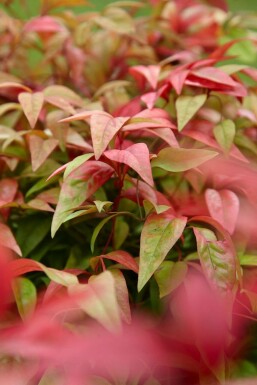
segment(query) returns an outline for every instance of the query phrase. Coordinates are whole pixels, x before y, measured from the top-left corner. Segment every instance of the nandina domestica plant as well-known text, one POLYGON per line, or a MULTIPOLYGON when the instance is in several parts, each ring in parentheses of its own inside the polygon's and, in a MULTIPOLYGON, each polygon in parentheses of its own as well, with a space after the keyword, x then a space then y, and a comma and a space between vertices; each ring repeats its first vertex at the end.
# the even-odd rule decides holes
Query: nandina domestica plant
MULTIPOLYGON (((110 385, 114 384, 157 385, 183 385, 236 384, 238 378, 257 376, 256 360, 257 264, 256 222, 257 218, 257 126, 256 93, 257 71, 248 64, 256 59, 256 16, 229 14, 225 0, 180 0, 118 1, 107 4, 100 13, 88 6, 87 12, 75 12, 76 7, 85 4, 84 0, 41 0, 40 15, 23 21, 13 15, 12 2, 8 2, 1 12, 0 53, 0 276, 1 354, 0 377, 3 383, 37 385, 110 385)), ((239 384, 251 385, 251 379, 239 384)))

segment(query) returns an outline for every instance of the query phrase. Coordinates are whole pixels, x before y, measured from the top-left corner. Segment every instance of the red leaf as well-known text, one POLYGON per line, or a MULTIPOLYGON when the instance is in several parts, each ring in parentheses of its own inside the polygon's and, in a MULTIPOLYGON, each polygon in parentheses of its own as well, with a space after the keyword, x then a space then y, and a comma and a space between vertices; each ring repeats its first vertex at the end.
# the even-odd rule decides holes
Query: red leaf
POLYGON ((211 216, 215 219, 231 234, 233 233, 235 228, 239 212, 239 200, 236 194, 229 190, 222 190, 218 191, 213 189, 207 189, 205 193, 205 197, 209 212, 210 212, 211 216))
POLYGON ((121 250, 117 250, 101 256, 103 258, 109 259, 121 264, 136 273, 138 273, 138 266, 134 258, 127 252, 121 250))
POLYGON ((213 6, 221 9, 226 12, 228 12, 228 4, 226 0, 207 0, 208 3, 213 6))
POLYGON ((109 159, 116 162, 126 164, 139 174, 140 177, 147 183, 152 186, 154 185, 151 168, 150 161, 149 151, 147 146, 143 143, 139 143, 133 145, 129 147, 125 150, 114 150, 104 151, 104 155, 109 159))
POLYGON ((232 40, 219 47, 214 51, 213 51, 209 57, 210 58, 216 59, 220 60, 224 58, 224 54, 235 44, 241 41, 246 39, 243 38, 238 39, 232 40))
POLYGON ((37 262, 31 259, 30 259, 20 258, 22 259, 18 259, 11 261, 10 266, 12 272, 13 278, 20 276, 33 271, 42 271, 41 267, 37 264, 37 262))

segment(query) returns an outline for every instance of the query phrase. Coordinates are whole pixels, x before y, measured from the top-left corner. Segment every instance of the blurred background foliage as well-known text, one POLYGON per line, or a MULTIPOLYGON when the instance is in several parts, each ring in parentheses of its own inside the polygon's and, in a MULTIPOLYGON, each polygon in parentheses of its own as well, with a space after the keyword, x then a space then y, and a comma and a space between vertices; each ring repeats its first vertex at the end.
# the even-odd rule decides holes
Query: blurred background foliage
MULTIPOLYGON (((14 14, 18 17, 27 19, 28 17, 32 17, 39 14, 40 4, 40 0, 1 0, 0 8, 5 8, 5 5, 11 3, 14 14)), ((243 11, 253 11, 257 12, 257 0, 227 0, 229 7, 232 12, 243 11)), ((82 6, 73 8, 75 12, 82 12, 86 10, 99 10, 103 9, 106 5, 111 3, 115 3, 115 1, 109 0, 92 0, 89 5, 82 6)))

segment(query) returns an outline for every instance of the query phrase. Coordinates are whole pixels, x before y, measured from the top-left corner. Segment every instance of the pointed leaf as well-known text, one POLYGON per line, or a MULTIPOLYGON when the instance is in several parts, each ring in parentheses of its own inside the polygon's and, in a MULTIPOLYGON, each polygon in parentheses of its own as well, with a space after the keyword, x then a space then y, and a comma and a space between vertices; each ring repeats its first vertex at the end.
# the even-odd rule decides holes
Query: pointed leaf
POLYGON ((0 223, 0 245, 1 245, 12 250, 19 255, 22 255, 22 253, 9 227, 6 225, 2 223, 0 223))
POLYGON ((71 89, 65 86, 61 85, 51 85, 47 87, 46 87, 43 92, 45 97, 56 97, 61 99, 62 100, 63 99, 71 104, 80 107, 84 106, 83 105, 83 101, 79 95, 71 89))
POLYGON ((64 171, 64 179, 74 170, 91 158, 94 154, 92 153, 88 153, 90 154, 84 154, 79 156, 75 158, 71 161, 63 165, 54 171, 47 179, 47 181, 53 177, 64 171))
POLYGON ((138 277, 138 290, 140 291, 151 277, 163 261, 170 250, 181 236, 186 225, 187 220, 185 217, 177 218, 167 212, 160 214, 153 214, 149 215, 143 227, 141 235, 140 248, 139 279, 138 277))
POLYGON ((214 67, 206 67, 190 72, 196 77, 204 79, 209 80, 212 82, 224 85, 226 87, 231 86, 229 87, 234 87, 236 83, 235 82, 229 75, 218 68, 214 67))
POLYGON ((122 217, 117 217, 119 218, 116 218, 115 224, 113 237, 114 249, 119 249, 122 245, 126 239, 129 233, 129 225, 124 220, 122 217))
POLYGON ((113 150, 105 151, 104 154, 108 159, 115 161, 119 163, 123 163, 127 165, 137 172, 142 179, 147 183, 152 186, 154 185, 151 168, 150 161, 150 156, 148 148, 145 143, 138 143, 129 147, 124 150, 113 150))
POLYGON ((126 322, 129 323, 131 322, 131 314, 129 300, 129 295, 127 286, 126 281, 121 271, 117 269, 114 269, 110 271, 114 279, 115 288, 117 301, 118 301, 119 308, 121 315, 121 319, 126 322))
POLYGON ((185 126, 197 112, 204 104, 207 99, 207 95, 205 94, 200 94, 202 95, 190 96, 179 96, 176 101, 175 105, 176 107, 178 123, 178 130, 181 131, 185 126))
POLYGON ((98 212, 100 213, 104 211, 110 207, 113 203, 114 202, 106 201, 95 200, 94 203, 96 207, 98 212))
POLYGON ((147 129, 142 129, 146 132, 150 133, 150 134, 158 137, 165 141, 165 142, 169 144, 169 146, 178 148, 179 146, 178 142, 173 132, 170 128, 164 127, 163 128, 147 129))
POLYGON ((41 263, 31 259, 20 258, 22 259, 17 259, 10 262, 10 267, 14 278, 25 274, 29 272, 38 271, 42 271, 53 281, 61 285, 65 286, 69 286, 78 284, 78 280, 75 275, 64 271, 51 268, 47 267, 41 263))
POLYGON ((112 167, 100 161, 87 161, 71 172, 68 175, 65 179, 62 186, 58 203, 54 214, 51 231, 53 237, 63 222, 73 209, 78 207, 87 199, 98 190, 98 188, 104 184, 112 175, 114 171, 112 167))
POLYGON ((13 202, 18 190, 18 184, 16 180, 15 179, 8 178, 0 180, 0 206, 5 204, 8 203, 13 202))
POLYGON ((97 110, 85 110, 87 111, 83 111, 76 114, 67 118, 61 119, 60 122, 69 122, 76 121, 85 120, 89 118, 93 115, 102 115, 111 118, 112 116, 106 112, 105 111, 97 110))
POLYGON ((169 80, 172 85, 179 96, 181 94, 185 81, 189 73, 189 70, 175 70, 173 71, 172 71, 169 77, 169 80))
POLYGON ((157 157, 153 159, 151 163, 152 167, 158 167, 167 171, 174 172, 181 172, 197 167, 218 155, 217 152, 201 149, 189 149, 168 147, 162 150, 158 153, 157 157))
POLYGON ((96 160, 98 160, 108 145, 115 135, 122 127, 129 118, 123 117, 119 117, 115 118, 102 114, 94 114, 91 116, 90 123, 91 135, 92 139, 95 156, 96 160))
POLYGON ((188 268, 186 263, 182 261, 180 262, 164 261, 156 271, 155 270, 154 276, 157 282, 159 288, 160 294, 160 298, 170 294, 173 291, 183 282, 186 276, 188 268))
POLYGON ((94 252, 94 248, 95 242, 97 238, 99 233, 106 223, 114 217, 118 215, 119 214, 113 214, 103 219, 94 229, 92 236, 90 245, 92 253, 94 252))
POLYGON ((236 282, 236 260, 234 252, 230 248, 226 240, 223 241, 213 240, 213 238, 206 237, 205 229, 195 228, 193 228, 197 243, 197 249, 199 257, 202 267, 204 273, 211 284, 218 288, 222 290, 232 290, 236 282))
POLYGON ((35 171, 43 164, 50 154, 51 154, 58 144, 58 140, 51 138, 52 139, 47 139, 45 140, 36 135, 31 135, 29 138, 29 144, 30 152, 31 156, 32 170, 35 171))
POLYGON ((213 131, 215 138, 219 145, 223 148, 225 152, 229 152, 232 146, 236 132, 235 123, 231 120, 228 119, 223 121, 218 125, 214 127, 213 131))
POLYGON ((158 65, 151 65, 147 66, 139 65, 138 66, 134 66, 130 68, 130 72, 135 78, 140 80, 140 77, 142 77, 146 79, 153 89, 156 89, 157 86, 160 73, 160 66, 158 65))
POLYGON ((138 266, 134 258, 127 252, 121 250, 117 250, 101 256, 103 258, 109 259, 115 261, 120 264, 135 272, 136 273, 138 273, 138 266))
POLYGON ((232 191, 226 189, 218 191, 213 189, 207 189, 205 193, 206 204, 211 215, 216 220, 231 234, 234 232, 239 212, 239 199, 236 194, 232 191))
POLYGON ((18 310, 21 317, 24 320, 33 314, 37 301, 37 293, 36 289, 34 285, 29 279, 25 278, 16 278, 14 281, 12 286, 15 299, 18 310))
POLYGON ((44 94, 40 92, 32 93, 27 92, 23 92, 18 95, 18 99, 27 118, 32 129, 35 127, 37 121, 42 108, 44 103, 44 94))
POLYGON ((79 303, 81 308, 88 314, 99 322, 106 328, 112 331, 116 332, 120 329, 121 325, 121 315, 117 298, 115 284, 115 280, 113 276, 110 271, 105 271, 99 275, 90 277, 87 285, 77 285, 70 289, 72 293, 85 293, 85 297, 79 303))

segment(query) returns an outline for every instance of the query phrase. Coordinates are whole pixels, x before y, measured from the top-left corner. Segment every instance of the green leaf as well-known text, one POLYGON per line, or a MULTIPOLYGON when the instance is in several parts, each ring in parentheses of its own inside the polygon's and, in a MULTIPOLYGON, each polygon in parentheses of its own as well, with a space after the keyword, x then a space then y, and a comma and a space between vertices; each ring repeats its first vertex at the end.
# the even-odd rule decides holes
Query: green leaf
POLYGON ((163 149, 158 153, 157 157, 153 159, 151 163, 152 167, 158 167, 164 170, 172 172, 181 172, 197 167, 218 155, 217 152, 201 149, 189 149, 168 147, 163 149))
POLYGON ((118 215, 119 214, 113 214, 103 219, 95 228, 93 232, 90 245, 92 253, 94 252, 94 250, 95 242, 97 238, 99 233, 106 223, 114 217, 118 215))
POLYGON ((106 201, 94 200, 96 201, 93 201, 96 207, 98 212, 100 213, 106 209, 108 209, 113 203, 114 202, 106 201))
POLYGON ((31 215, 22 219, 18 223, 18 228, 16 238, 19 245, 22 251, 23 256, 26 257, 35 249, 46 236, 50 232, 51 222, 51 217, 39 215, 31 215))
POLYGON ((169 294, 177 288, 184 280, 186 276, 188 268, 186 263, 182 262, 164 261, 156 271, 155 270, 154 276, 157 282, 159 288, 160 294, 160 298, 161 298, 169 294))
POLYGON ((41 92, 29 93, 31 92, 23 92, 18 95, 18 99, 21 105, 25 115, 27 118, 32 129, 35 127, 37 121, 42 108, 44 103, 44 94, 41 92))
POLYGON ((214 127, 213 132, 216 140, 221 147, 225 152, 229 152, 233 143, 236 131, 235 125, 233 121, 229 119, 222 121, 221 123, 214 127))
POLYGON ((114 244, 114 249, 116 249, 116 250, 120 248, 126 239, 129 233, 129 225, 124 220, 122 217, 118 217, 115 222, 114 235, 114 240, 113 238, 114 244))
POLYGON ((89 205, 87 209, 79 210, 76 211, 67 216, 63 221, 63 223, 64 223, 73 219, 86 215, 93 213, 94 213, 98 210, 97 209, 95 206, 89 205))
POLYGON ((145 212, 146 215, 150 214, 149 213, 154 211, 155 212, 158 214, 159 214, 166 211, 170 209, 170 206, 164 205, 158 205, 153 202, 149 200, 144 200, 143 203, 144 208, 145 212))
POLYGON ((161 214, 153 214, 149 215, 143 227, 141 235, 140 250, 139 276, 138 281, 138 291, 140 291, 158 268, 165 258, 167 254, 181 236, 186 225, 187 219, 184 217, 176 218, 170 213, 165 212, 161 214))
POLYGON ((201 94, 199 95, 194 96, 186 95, 188 96, 183 96, 183 95, 178 97, 175 104, 176 108, 178 124, 178 130, 181 131, 190 120, 204 104, 207 99, 207 95, 205 94, 201 94))
MULTIPOLYGON (((216 242, 214 232, 212 238, 208 235, 206 238, 206 230, 208 229, 203 229, 194 227, 193 228, 196 239, 197 245, 197 249, 201 265, 204 273, 211 284, 218 288, 222 290, 231 290, 234 286, 236 282, 236 258, 234 254, 233 250, 231 250, 227 241, 217 241, 216 242)), ((211 230, 208 230, 208 234, 210 234, 211 230)))
POLYGON ((89 154, 85 154, 78 156, 71 161, 67 163, 66 170, 65 168, 64 175, 64 179, 67 178, 70 173, 88 160, 95 154, 92 153, 87 153, 89 154))
POLYGON ((114 171, 112 167, 100 161, 86 161, 67 175, 62 185, 59 200, 53 217, 51 233, 52 233, 52 238, 61 225, 71 213, 71 211, 77 208, 86 200, 102 185, 111 177, 114 171))
POLYGON ((27 318, 33 313, 36 306, 37 300, 37 293, 36 289, 34 285, 29 279, 25 278, 21 277, 23 278, 16 278, 13 282, 12 287, 17 307, 21 318, 25 320, 27 318))
POLYGON ((246 254, 239 256, 240 264, 242 266, 257 266, 257 255, 246 254))

